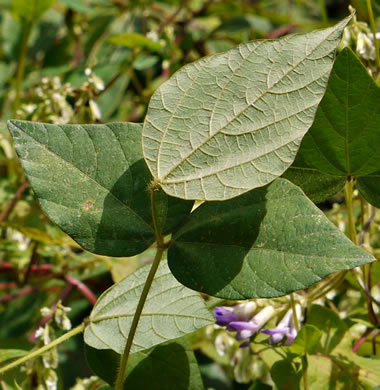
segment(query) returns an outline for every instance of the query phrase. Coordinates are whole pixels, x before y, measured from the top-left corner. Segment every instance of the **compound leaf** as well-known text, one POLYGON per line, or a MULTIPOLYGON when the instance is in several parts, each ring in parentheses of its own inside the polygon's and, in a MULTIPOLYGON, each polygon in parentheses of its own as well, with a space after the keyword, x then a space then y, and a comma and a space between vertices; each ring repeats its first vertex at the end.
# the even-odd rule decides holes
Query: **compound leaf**
POLYGON ((324 214, 310 201, 298 187, 284 179, 277 179, 271 184, 228 201, 204 203, 195 210, 184 225, 173 237, 173 243, 168 252, 168 260, 170 268, 176 278, 185 285, 195 290, 225 299, 239 299, 271 297, 285 295, 293 291, 306 288, 333 272, 362 265, 375 260, 372 256, 356 246, 330 222, 324 214))
MULTIPOLYGON (((160 266, 153 282, 144 307, 132 346, 131 353, 137 352, 148 349, 154 346, 186 335, 214 322, 214 317, 209 311, 200 295, 178 283, 169 270, 167 262, 163 261, 160 266)), ((139 269, 134 273, 108 289, 98 300, 90 316, 89 324, 84 333, 85 342, 92 347, 99 349, 111 349, 121 354, 124 349, 134 314, 146 279, 151 266, 147 265, 139 269)))
POLYGON ((232 198, 257 187, 263 186, 282 174, 293 162, 302 138, 312 124, 317 107, 324 94, 334 57, 334 53, 343 29, 351 17, 330 28, 305 34, 290 35, 278 40, 269 40, 248 42, 222 54, 206 57, 182 68, 158 89, 152 97, 144 124, 143 135, 144 156, 153 176, 168 194, 186 199, 221 200, 232 198))
MULTIPOLYGON (((143 251, 155 241, 154 230, 152 226, 149 194, 147 188, 152 178, 142 156, 141 143, 141 124, 119 123, 104 125, 53 125, 19 121, 9 121, 8 126, 13 136, 16 150, 44 212, 62 229, 83 247, 92 252, 112 256, 131 256, 143 251)), ((161 190, 157 195, 160 227, 165 233, 169 233, 191 211, 192 203, 169 197, 161 190)))

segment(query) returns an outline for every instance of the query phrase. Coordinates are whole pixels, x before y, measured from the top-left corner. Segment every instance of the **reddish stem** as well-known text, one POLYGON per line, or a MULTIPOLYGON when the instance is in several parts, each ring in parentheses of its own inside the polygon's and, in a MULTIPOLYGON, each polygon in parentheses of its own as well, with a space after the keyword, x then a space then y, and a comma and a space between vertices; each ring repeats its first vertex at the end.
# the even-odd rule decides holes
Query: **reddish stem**
POLYGON ((18 286, 16 282, 0 282, 0 290, 5 289, 10 289, 17 288, 18 286))
POLYGON ((278 38, 280 37, 291 33, 294 32, 294 31, 296 27, 293 25, 288 25, 290 26, 281 27, 273 31, 266 36, 267 38, 272 39, 278 38))
POLYGON ((360 347, 366 340, 369 335, 370 335, 373 330, 372 327, 371 329, 367 329, 363 335, 354 346, 352 349, 352 352, 356 353, 357 351, 360 347))
MULTIPOLYGON (((47 275, 52 272, 51 270, 51 266, 50 264, 46 264, 38 265, 33 264, 30 268, 30 272, 31 274, 42 275, 47 275)), ((0 266, 0 273, 12 272, 16 272, 16 271, 14 267, 11 263, 1 263, 0 266)), ((27 270, 22 270, 23 273, 27 272, 27 270)))
POLYGON ((93 292, 82 282, 70 276, 67 275, 63 277, 69 284, 77 288, 80 293, 93 305, 95 305, 97 298, 93 292))
POLYGON ((11 212, 18 201, 27 188, 28 188, 29 184, 27 180, 25 180, 17 190, 13 198, 0 214, 0 222, 4 221, 8 216, 11 212))

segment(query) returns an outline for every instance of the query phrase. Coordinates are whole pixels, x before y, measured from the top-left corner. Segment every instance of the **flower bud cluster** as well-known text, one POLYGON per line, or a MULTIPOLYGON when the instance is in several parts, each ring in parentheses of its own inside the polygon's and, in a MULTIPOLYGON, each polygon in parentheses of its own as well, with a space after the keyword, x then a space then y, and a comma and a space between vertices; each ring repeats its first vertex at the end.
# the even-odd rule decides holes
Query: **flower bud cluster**
POLYGON ((47 123, 63 124, 71 122, 74 116, 74 111, 69 101, 70 99, 74 97, 74 90, 69 83, 62 84, 60 77, 47 78, 49 77, 43 77, 37 87, 28 91, 27 102, 21 105, 16 115, 21 119, 36 121, 43 121, 47 123))
POLYGON ((272 318, 277 317, 283 313, 283 307, 269 304, 263 307, 258 306, 256 302, 250 301, 231 307, 218 307, 213 310, 216 317, 216 324, 225 327, 229 331, 236 332, 235 339, 238 341, 242 341, 241 348, 250 346, 250 339, 259 332, 261 332, 270 336, 269 341, 271 345, 285 341, 285 345, 289 345, 293 342, 297 335, 296 326, 294 316, 296 315, 299 323, 302 317, 302 309, 299 303, 295 304, 296 314, 290 307, 280 319, 276 328, 268 329, 262 329, 272 318))
POLYGON ((104 81, 96 75, 92 69, 88 68, 83 72, 86 79, 79 88, 75 88, 69 83, 63 83, 59 77, 50 78, 46 77, 42 78, 40 83, 37 87, 30 89, 24 98, 24 102, 17 111, 18 118, 26 120, 57 124, 63 124, 80 122, 89 122, 93 123, 101 120, 101 111, 96 101, 96 97, 105 89, 104 81))
MULTIPOLYGON (((58 377, 56 371, 58 367, 58 354, 56 348, 50 348, 47 352, 28 362, 26 366, 26 379, 22 385, 22 389, 53 390, 57 390, 58 386, 58 377)), ((45 325, 38 328, 35 333, 35 337, 37 341, 36 347, 39 348, 49 344, 55 340, 55 331, 53 326, 54 324, 60 329, 67 330, 71 329, 71 322, 67 315, 67 314, 71 309, 62 305, 59 301, 54 310, 44 307, 40 310, 43 317, 51 316, 51 318, 45 325)))
MULTIPOLYGON (((265 299, 258 299, 254 301, 239 302, 234 306, 215 307, 214 311, 216 318, 216 324, 207 328, 205 337, 215 344, 215 349, 220 356, 228 360, 233 370, 235 380, 240 383, 249 383, 253 378, 265 380, 267 376, 267 369, 264 363, 255 352, 255 346, 251 343, 255 337, 260 335, 269 335, 268 344, 289 345, 293 342, 297 335, 294 317, 289 297, 271 300, 265 299), (270 328, 275 323, 276 327, 270 328)), ((303 319, 302 309, 304 301, 302 296, 295 294, 295 309, 299 325, 303 319)), ((266 340, 261 337, 260 343, 266 340)))
MULTIPOLYGON (((356 53, 359 57, 367 63, 369 72, 373 74, 373 69, 376 69, 375 65, 376 57, 376 49, 374 39, 379 39, 378 36, 374 37, 370 30, 368 24, 364 22, 358 21, 356 16, 354 14, 353 19, 353 23, 346 27, 343 34, 342 40, 338 47, 338 50, 341 50, 345 47, 351 47, 356 53)), ((352 13, 354 10, 351 6, 350 9, 352 13)))

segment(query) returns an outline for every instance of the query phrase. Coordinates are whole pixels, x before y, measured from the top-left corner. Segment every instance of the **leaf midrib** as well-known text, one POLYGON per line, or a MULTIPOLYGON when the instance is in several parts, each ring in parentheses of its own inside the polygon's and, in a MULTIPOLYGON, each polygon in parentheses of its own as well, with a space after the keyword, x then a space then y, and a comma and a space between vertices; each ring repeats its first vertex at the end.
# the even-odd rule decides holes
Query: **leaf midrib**
MULTIPOLYGON (((210 318, 197 315, 182 314, 172 313, 146 313, 142 312, 141 317, 170 317, 174 319, 174 317, 187 318, 197 319, 201 320, 205 320, 211 323, 212 322, 210 318)), ((110 320, 114 320, 116 319, 133 317, 135 314, 134 312, 132 313, 126 313, 101 317, 95 319, 91 319, 90 321, 90 325, 93 324, 103 321, 110 320)))
POLYGON ((370 259, 374 260, 374 257, 364 257, 366 256, 358 257, 349 257, 346 255, 340 257, 336 256, 329 257, 328 255, 323 256, 315 254, 305 254, 286 251, 282 251, 274 249, 261 247, 262 248, 254 247, 250 247, 248 248, 240 245, 220 243, 215 243, 187 241, 177 240, 173 245, 175 246, 176 243, 183 244, 189 244, 202 245, 218 247, 233 247, 245 250, 248 250, 248 252, 252 252, 260 250, 261 251, 268 251, 283 254, 289 255, 296 256, 310 257, 323 259, 324 258, 350 259, 370 259))
MULTIPOLYGON (((303 62, 307 57, 305 57, 292 67, 276 82, 268 89, 260 95, 252 102, 246 107, 237 114, 233 120, 226 123, 224 127, 228 126, 235 118, 239 116, 246 110, 253 105, 260 99, 268 93, 279 83, 283 80, 285 76, 286 76, 303 62)), ((206 138, 197 148, 193 150, 184 157, 166 173, 164 177, 160 178, 161 183, 165 183, 163 179, 167 177, 194 153, 198 150, 208 142, 222 130, 220 129, 211 135, 206 138)), ((315 47, 313 49, 307 56, 309 56, 336 31, 336 28, 315 47)), ((157 155, 156 167, 158 175, 159 173, 158 167, 159 163, 159 152, 157 155)), ((160 142, 160 149, 161 147, 163 142, 160 142)), ((171 118, 175 115, 172 113, 171 118)), ((166 130, 167 132, 168 126, 166 130)))

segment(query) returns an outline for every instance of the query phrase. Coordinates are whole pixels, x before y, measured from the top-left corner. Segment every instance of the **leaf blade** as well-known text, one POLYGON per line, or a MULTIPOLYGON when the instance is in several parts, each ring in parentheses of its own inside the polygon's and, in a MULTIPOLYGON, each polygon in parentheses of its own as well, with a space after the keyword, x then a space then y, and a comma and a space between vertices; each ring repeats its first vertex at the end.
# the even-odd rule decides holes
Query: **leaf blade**
MULTIPOLYGON (((83 247, 92 252, 113 256, 130 256, 141 252, 152 244, 155 240, 150 211, 150 201, 147 189, 151 176, 143 160, 140 140, 142 124, 120 123, 104 125, 51 125, 20 121, 9 121, 8 126, 14 140, 16 150, 44 212, 62 229, 83 247)), ((170 199, 161 191, 159 195, 162 225, 163 231, 171 231, 191 209, 191 203, 179 203, 177 199, 170 199)))
MULTIPOLYGON (((177 282, 170 272, 167 264, 164 260, 158 269, 141 316, 138 328, 131 349, 131 354, 183 336, 214 322, 214 318, 208 310, 200 296, 177 282)), ((129 330, 146 277, 149 271, 150 265, 141 268, 134 273, 113 286, 100 297, 91 314, 88 326, 85 331, 84 337, 87 344, 98 349, 111 349, 120 354, 123 352, 129 330)))
POLYGON ((302 141, 299 154, 311 168, 315 168, 325 173, 338 176, 364 176, 380 170, 380 165, 378 157, 378 151, 380 147, 380 117, 372 114, 380 111, 380 89, 357 57, 349 48, 344 48, 338 57, 334 65, 326 93, 317 111, 315 122, 302 141))
POLYGON ((184 67, 158 89, 151 99, 143 131, 143 146, 145 159, 153 175, 168 194, 187 199, 218 200, 228 199, 270 182, 283 173, 293 161, 302 138, 312 123, 317 106, 322 97, 332 65, 334 51, 343 28, 350 19, 346 19, 335 27, 303 35, 292 35, 278 41, 249 42, 222 54, 208 57, 184 67))
POLYGON ((333 272, 354 267, 374 260, 373 257, 352 244, 297 187, 284 179, 278 179, 268 186, 254 190, 230 201, 206 203, 198 207, 179 231, 173 236, 173 243, 168 252, 168 262, 173 275, 182 283, 192 289, 225 299, 239 299, 273 297, 285 295, 293 291, 308 287, 333 272))

